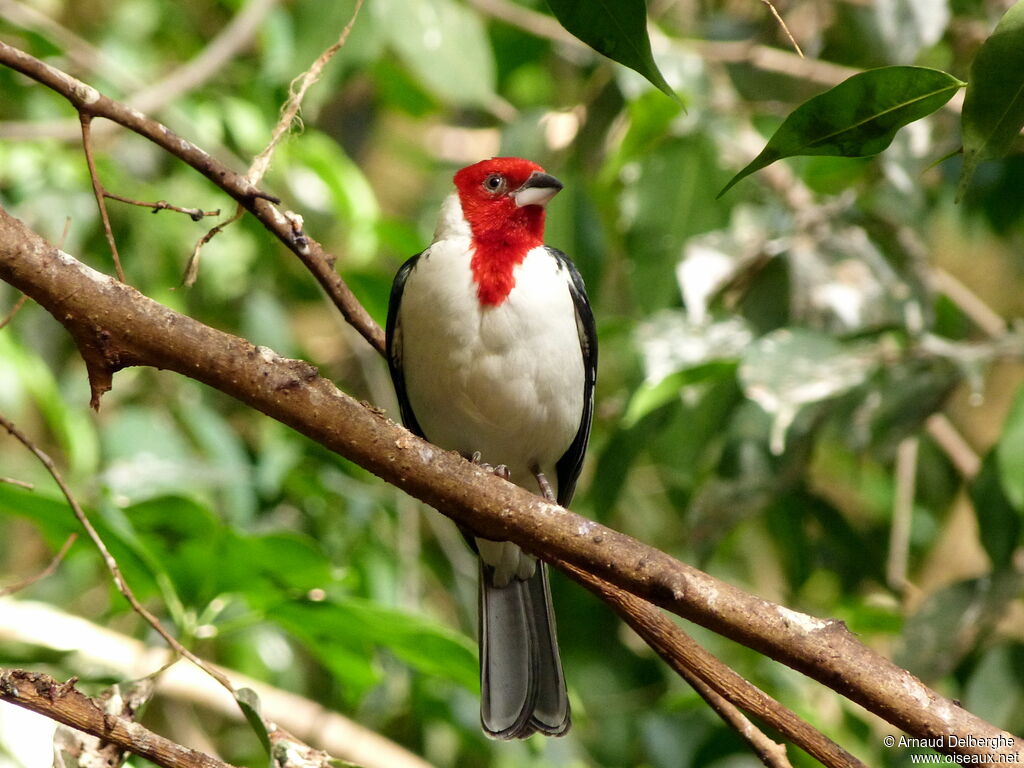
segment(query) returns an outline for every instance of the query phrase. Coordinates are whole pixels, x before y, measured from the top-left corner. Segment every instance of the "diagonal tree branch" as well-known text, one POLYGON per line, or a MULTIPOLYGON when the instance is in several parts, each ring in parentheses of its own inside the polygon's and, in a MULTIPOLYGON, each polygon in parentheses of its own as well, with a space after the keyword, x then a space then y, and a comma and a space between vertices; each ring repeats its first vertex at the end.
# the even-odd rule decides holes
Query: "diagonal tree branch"
MULTIPOLYGON (((384 350, 383 332, 358 301, 347 285, 333 269, 334 257, 326 253, 320 244, 308 237, 298 238, 290 220, 270 202, 274 199, 257 188, 241 174, 235 172, 189 141, 177 135, 167 127, 120 102, 106 97, 94 88, 14 47, 0 41, 0 63, 20 72, 62 95, 85 118, 103 117, 119 124, 143 136, 188 164, 230 195, 255 217, 303 262, 327 293, 344 317, 378 351, 384 350)), ((94 381, 94 404, 104 389, 96 390, 94 381)))
MULTIPOLYGON (((0 276, 36 299, 69 329, 87 362, 95 405, 116 370, 132 364, 167 368, 203 381, 282 421, 436 507, 460 523, 490 537, 511 539, 544 558, 566 561, 603 580, 745 644, 812 676, 916 736, 941 739, 951 734, 975 736, 970 746, 953 742, 947 751, 985 755, 997 750, 1020 757, 1023 745, 925 687, 920 681, 858 643, 840 622, 816 619, 751 596, 621 534, 584 519, 495 478, 418 439, 338 391, 305 362, 284 360, 268 350, 216 331, 166 309, 57 251, 10 217, 0 211, 0 276)), ((278 211, 266 194, 198 148, 152 120, 14 48, 0 43, 0 61, 64 95, 83 117, 103 116, 141 134, 192 166, 239 201, 304 262, 348 319, 378 351, 382 348, 382 333, 332 268, 332 259, 293 225, 293 218, 278 211)))
MULTIPOLYGON (((166 664, 168 653, 163 645, 152 645, 64 612, 50 604, 0 597, 0 643, 19 643, 67 654, 72 667, 98 670, 102 676, 134 680, 166 664)), ((341 759, 351 761, 367 768, 431 768, 426 760, 378 733, 309 699, 247 676, 237 670, 218 666, 219 672, 233 681, 236 687, 253 689, 258 696, 263 716, 310 744, 315 744, 341 759)), ((161 699, 193 706, 236 722, 244 720, 235 698, 195 665, 180 663, 162 669, 158 684, 158 694, 161 699)))
POLYGON ((0 668, 0 699, 40 714, 121 747, 167 768, 234 768, 228 764, 210 756, 175 743, 126 718, 106 713, 100 701, 90 698, 75 688, 74 679, 61 684, 48 675, 0 668))
POLYGON ((163 306, 51 246, 17 220, 0 209, 0 277, 33 298, 65 326, 78 345, 90 370, 100 369, 104 378, 131 364, 168 369, 201 381, 271 416, 438 509, 462 525, 486 537, 511 540, 543 558, 566 561, 618 587, 776 659, 820 681, 916 737, 940 739, 949 753, 1024 756, 1024 744, 925 686, 920 680, 858 642, 841 621, 813 618, 741 591, 634 539, 550 503, 412 435, 373 408, 362 405, 319 376, 309 363, 284 359, 268 349, 211 328, 163 306), (975 737, 973 741, 949 742, 950 735, 975 737))

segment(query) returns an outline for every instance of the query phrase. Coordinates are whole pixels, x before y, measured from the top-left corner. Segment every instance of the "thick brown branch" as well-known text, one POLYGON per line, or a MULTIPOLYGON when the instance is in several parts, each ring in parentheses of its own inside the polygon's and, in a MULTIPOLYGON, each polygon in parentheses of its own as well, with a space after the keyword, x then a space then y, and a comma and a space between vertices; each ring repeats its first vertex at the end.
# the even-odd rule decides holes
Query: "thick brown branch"
POLYGON ((302 261, 325 290, 344 317, 378 350, 383 350, 383 332, 357 300, 347 285, 333 269, 334 258, 325 253, 319 243, 308 238, 296 243, 290 222, 258 188, 195 145, 140 112, 101 94, 94 88, 12 46, 0 42, 0 63, 22 73, 62 95, 84 117, 102 117, 117 123, 148 139, 201 173, 241 204, 302 261))
POLYGON ((0 669, 0 699, 30 710, 119 746, 166 768, 231 768, 233 767, 208 755, 177 744, 128 719, 106 713, 101 703, 79 692, 72 681, 60 683, 47 675, 11 669, 0 669))
MULTIPOLYGON (((69 329, 87 359, 112 371, 129 364, 170 369, 203 382, 267 414, 437 508, 461 524, 489 538, 512 540, 539 556, 566 561, 621 588, 780 661, 820 681, 916 737, 945 739, 950 735, 1006 740, 999 752, 1024 756, 1024 745, 925 686, 921 681, 858 642, 840 621, 816 619, 743 592, 634 539, 550 503, 412 435, 379 412, 347 397, 306 362, 282 359, 272 352, 172 311, 55 249, 0 209, 0 277, 33 298, 69 329)), ((955 746, 950 751, 988 754, 991 750, 977 746, 955 746)))
POLYGON ((866 768, 864 764, 791 711, 750 683, 701 646, 651 604, 572 565, 556 561, 558 567, 610 605, 631 628, 638 634, 725 719, 729 721, 752 746, 766 765, 782 764, 777 755, 777 745, 760 732, 748 721, 737 720, 734 713, 722 707, 722 703, 741 708, 769 725, 827 766, 847 766, 851 768, 866 768))

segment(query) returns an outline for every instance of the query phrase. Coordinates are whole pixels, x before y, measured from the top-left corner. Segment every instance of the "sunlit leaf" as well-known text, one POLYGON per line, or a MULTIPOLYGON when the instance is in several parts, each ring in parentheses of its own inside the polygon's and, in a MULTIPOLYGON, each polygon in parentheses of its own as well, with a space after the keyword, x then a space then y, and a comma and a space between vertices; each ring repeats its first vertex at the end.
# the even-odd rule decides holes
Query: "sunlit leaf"
POLYGON ((1004 156, 1018 136, 1024 123, 1024 0, 1018 0, 1006 13, 976 55, 970 71, 962 115, 962 127, 964 147, 964 160, 958 193, 961 197, 979 162, 1004 156))
POLYGON ((900 128, 935 111, 945 104, 964 83, 946 72, 922 67, 895 66, 876 69, 857 74, 801 105, 789 115, 759 155, 731 179, 718 195, 722 195, 740 180, 782 158, 800 155, 831 155, 847 157, 861 157, 879 153, 889 145, 900 128))
POLYGON ((878 362, 868 350, 847 348, 833 338, 804 329, 795 328, 779 330, 760 338, 751 345, 743 356, 738 373, 745 394, 773 417, 771 440, 772 451, 778 455, 783 451, 786 433, 800 409, 809 404, 831 399, 863 383, 878 362))
POLYGON ((575 0, 548 0, 548 4, 563 27, 598 52, 638 72, 664 93, 674 99, 679 98, 665 80, 654 60, 647 31, 647 13, 645 0, 594 0, 582 3, 575 0))
POLYGON ((465 6, 452 0, 388 0, 373 4, 373 9, 379 14, 389 41, 401 60, 425 86, 442 98, 456 104, 479 107, 486 106, 494 97, 496 74, 492 50, 480 17, 465 6))
POLYGON ((646 382, 639 387, 631 399, 622 423, 627 428, 633 427, 647 414, 677 399, 683 387, 708 379, 732 374, 735 369, 735 363, 721 362, 714 362, 683 370, 677 371, 656 382, 646 382))
POLYGON ((941 39, 946 30, 951 14, 949 0, 876 0, 873 9, 877 25, 886 45, 887 60, 897 62, 913 61, 922 48, 933 45, 941 39))

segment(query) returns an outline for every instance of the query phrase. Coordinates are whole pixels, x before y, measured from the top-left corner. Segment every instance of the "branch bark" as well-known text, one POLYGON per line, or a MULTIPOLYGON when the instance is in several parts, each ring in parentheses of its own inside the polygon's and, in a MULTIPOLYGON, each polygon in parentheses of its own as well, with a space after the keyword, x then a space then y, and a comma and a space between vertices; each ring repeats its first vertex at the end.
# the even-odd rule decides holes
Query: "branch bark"
POLYGON ((106 713, 101 703, 83 694, 75 688, 73 679, 61 684, 48 675, 8 669, 0 669, 0 699, 40 714, 121 747, 167 768, 234 768, 230 765, 201 752, 184 747, 161 736, 126 718, 106 713))
POLYGON ((286 424, 436 508, 459 523, 489 538, 512 540, 545 559, 565 561, 616 586, 767 655, 818 680, 914 736, 948 741, 950 735, 975 738, 950 744, 946 751, 963 754, 1007 754, 1024 759, 1024 744, 934 692, 909 673, 859 643, 840 621, 813 618, 743 592, 636 540, 548 502, 418 438, 386 418, 379 410, 360 404, 320 376, 311 364, 281 358, 272 351, 209 327, 154 302, 132 288, 90 268, 56 249, 0 208, 0 277, 33 298, 63 324, 74 338, 90 369, 101 368, 107 377, 127 365, 145 365, 174 371, 205 383, 286 424), (1001 745, 991 749, 977 743, 1001 745))
MULTIPOLYGON (((319 243, 307 237, 297 240, 291 221, 270 202, 273 198, 252 185, 244 176, 235 172, 192 143, 176 134, 167 127, 124 104, 103 95, 94 88, 59 70, 19 50, 0 41, 0 63, 25 75, 62 95, 82 116, 106 118, 143 136, 192 167, 231 196, 258 219, 273 235, 298 256, 324 289, 346 320, 358 330, 375 349, 382 351, 384 344, 383 333, 333 268, 334 258, 325 252, 319 243)), ((90 380, 94 387, 94 403, 110 382, 90 380)))
MULTIPOLYGON (((915 736, 941 740, 953 753, 1024 755, 1024 745, 927 688, 919 680, 857 642, 841 622, 814 618, 744 593, 635 540, 547 502, 417 438, 336 389, 305 362, 290 360, 173 312, 63 254, 0 209, 0 277, 34 298, 68 328, 87 362, 95 405, 116 371, 132 364, 171 369, 218 389, 288 425, 437 508, 461 524, 491 538, 509 539, 548 560, 565 561, 604 581, 731 638, 810 675, 915 736), (948 735, 975 737, 950 744, 948 735)), ((82 116, 109 118, 149 139, 205 175, 252 213, 308 267, 352 325, 379 351, 383 334, 332 268, 333 260, 310 238, 298 238, 290 220, 254 185, 160 124, 22 52, 0 42, 0 61, 63 95, 82 116)))
MULTIPOLYGON (((19 643, 65 653, 71 668, 89 668, 117 679, 129 680, 141 678, 166 665, 170 653, 166 647, 148 645, 141 641, 61 611, 48 604, 0 597, 0 643, 19 643)), ((308 744, 314 744, 338 758, 369 768, 432 768, 430 763, 394 742, 358 723, 297 694, 274 687, 229 668, 217 666, 219 673, 232 681, 236 687, 253 689, 259 698, 263 716, 308 744)), ((211 677, 194 665, 180 662, 165 668, 159 676, 158 691, 161 698, 188 704, 237 722, 242 719, 242 713, 234 697, 211 677)))

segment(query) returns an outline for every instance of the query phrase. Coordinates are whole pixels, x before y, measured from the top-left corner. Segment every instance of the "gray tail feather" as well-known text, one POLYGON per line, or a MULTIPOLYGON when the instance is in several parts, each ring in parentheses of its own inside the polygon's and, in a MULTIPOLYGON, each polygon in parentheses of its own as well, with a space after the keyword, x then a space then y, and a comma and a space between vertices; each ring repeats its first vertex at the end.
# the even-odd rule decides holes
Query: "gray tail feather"
POLYGON ((512 579, 506 586, 495 586, 493 568, 481 563, 480 596, 481 722, 488 736, 498 739, 526 738, 534 732, 555 736, 566 734, 571 724, 567 692, 557 644, 546 566, 539 561, 534 575, 527 580, 512 579))

